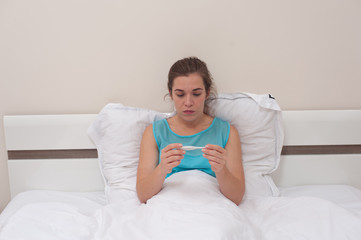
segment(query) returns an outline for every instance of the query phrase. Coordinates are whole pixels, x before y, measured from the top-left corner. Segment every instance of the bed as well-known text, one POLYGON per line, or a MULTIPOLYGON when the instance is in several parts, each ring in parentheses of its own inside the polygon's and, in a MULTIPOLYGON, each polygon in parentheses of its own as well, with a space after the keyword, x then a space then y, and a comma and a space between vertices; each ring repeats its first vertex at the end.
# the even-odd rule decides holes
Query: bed
POLYGON ((140 137, 146 126, 156 119, 166 118, 173 114, 138 108, 115 103, 108 104, 97 114, 31 115, 4 116, 4 126, 8 156, 9 179, 12 199, 0 216, 0 239, 200 239, 361 239, 361 110, 314 110, 282 111, 274 97, 268 94, 233 93, 220 95, 211 101, 211 113, 234 124, 240 134, 246 178, 246 194, 241 204, 237 206, 221 195, 215 179, 196 170, 175 174, 166 181, 161 192, 144 204, 139 203, 135 190, 135 180, 140 137))

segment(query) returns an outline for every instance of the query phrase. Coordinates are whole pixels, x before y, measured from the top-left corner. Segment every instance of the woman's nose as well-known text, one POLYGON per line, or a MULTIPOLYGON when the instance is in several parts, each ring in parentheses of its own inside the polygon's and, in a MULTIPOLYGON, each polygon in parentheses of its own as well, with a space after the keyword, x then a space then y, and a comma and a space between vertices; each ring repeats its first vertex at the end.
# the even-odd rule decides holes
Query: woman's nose
POLYGON ((187 106, 188 107, 193 105, 193 101, 191 96, 187 95, 189 96, 186 96, 185 102, 185 106, 187 106))

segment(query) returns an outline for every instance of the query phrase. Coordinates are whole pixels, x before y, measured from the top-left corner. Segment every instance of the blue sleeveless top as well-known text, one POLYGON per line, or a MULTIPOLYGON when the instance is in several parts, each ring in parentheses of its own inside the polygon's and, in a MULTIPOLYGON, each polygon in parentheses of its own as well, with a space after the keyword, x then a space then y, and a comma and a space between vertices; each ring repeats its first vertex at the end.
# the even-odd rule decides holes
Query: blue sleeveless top
MULTIPOLYGON (((171 130, 169 125, 166 119, 158 120, 153 123, 153 132, 156 142, 158 146, 159 154, 159 162, 161 161, 160 157, 160 153, 163 148, 172 143, 180 143, 184 146, 198 146, 203 147, 208 144, 218 145, 224 148, 228 140, 229 135, 230 131, 230 124, 227 122, 216 117, 215 117, 212 122, 210 126, 206 129, 193 135, 182 136, 175 133, 171 130)), ((202 157, 203 153, 200 148, 196 150, 186 151, 184 157, 181 162, 177 167, 173 168, 171 173, 167 174, 166 178, 175 173, 183 171, 192 170, 196 169, 204 172, 210 175, 215 177, 215 173, 211 170, 211 166, 206 158, 202 157)))

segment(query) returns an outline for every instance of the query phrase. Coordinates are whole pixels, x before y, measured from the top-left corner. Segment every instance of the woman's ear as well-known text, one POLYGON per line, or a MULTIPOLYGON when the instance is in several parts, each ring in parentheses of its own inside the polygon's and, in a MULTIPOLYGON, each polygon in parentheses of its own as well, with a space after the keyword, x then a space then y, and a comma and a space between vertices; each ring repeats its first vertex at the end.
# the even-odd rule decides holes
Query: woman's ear
POLYGON ((210 95, 210 90, 208 90, 206 94, 206 98, 207 100, 210 95))

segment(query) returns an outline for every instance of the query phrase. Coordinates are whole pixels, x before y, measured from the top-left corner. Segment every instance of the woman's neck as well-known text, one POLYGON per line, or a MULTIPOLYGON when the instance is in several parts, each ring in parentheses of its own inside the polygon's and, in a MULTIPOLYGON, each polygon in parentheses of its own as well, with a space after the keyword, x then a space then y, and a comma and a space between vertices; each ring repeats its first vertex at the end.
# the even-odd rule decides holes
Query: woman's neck
POLYGON ((190 135, 195 134, 206 129, 212 124, 213 118, 208 115, 204 114, 203 113, 200 117, 192 121, 187 121, 176 115, 168 120, 168 123, 173 132, 174 132, 180 135, 190 135))

